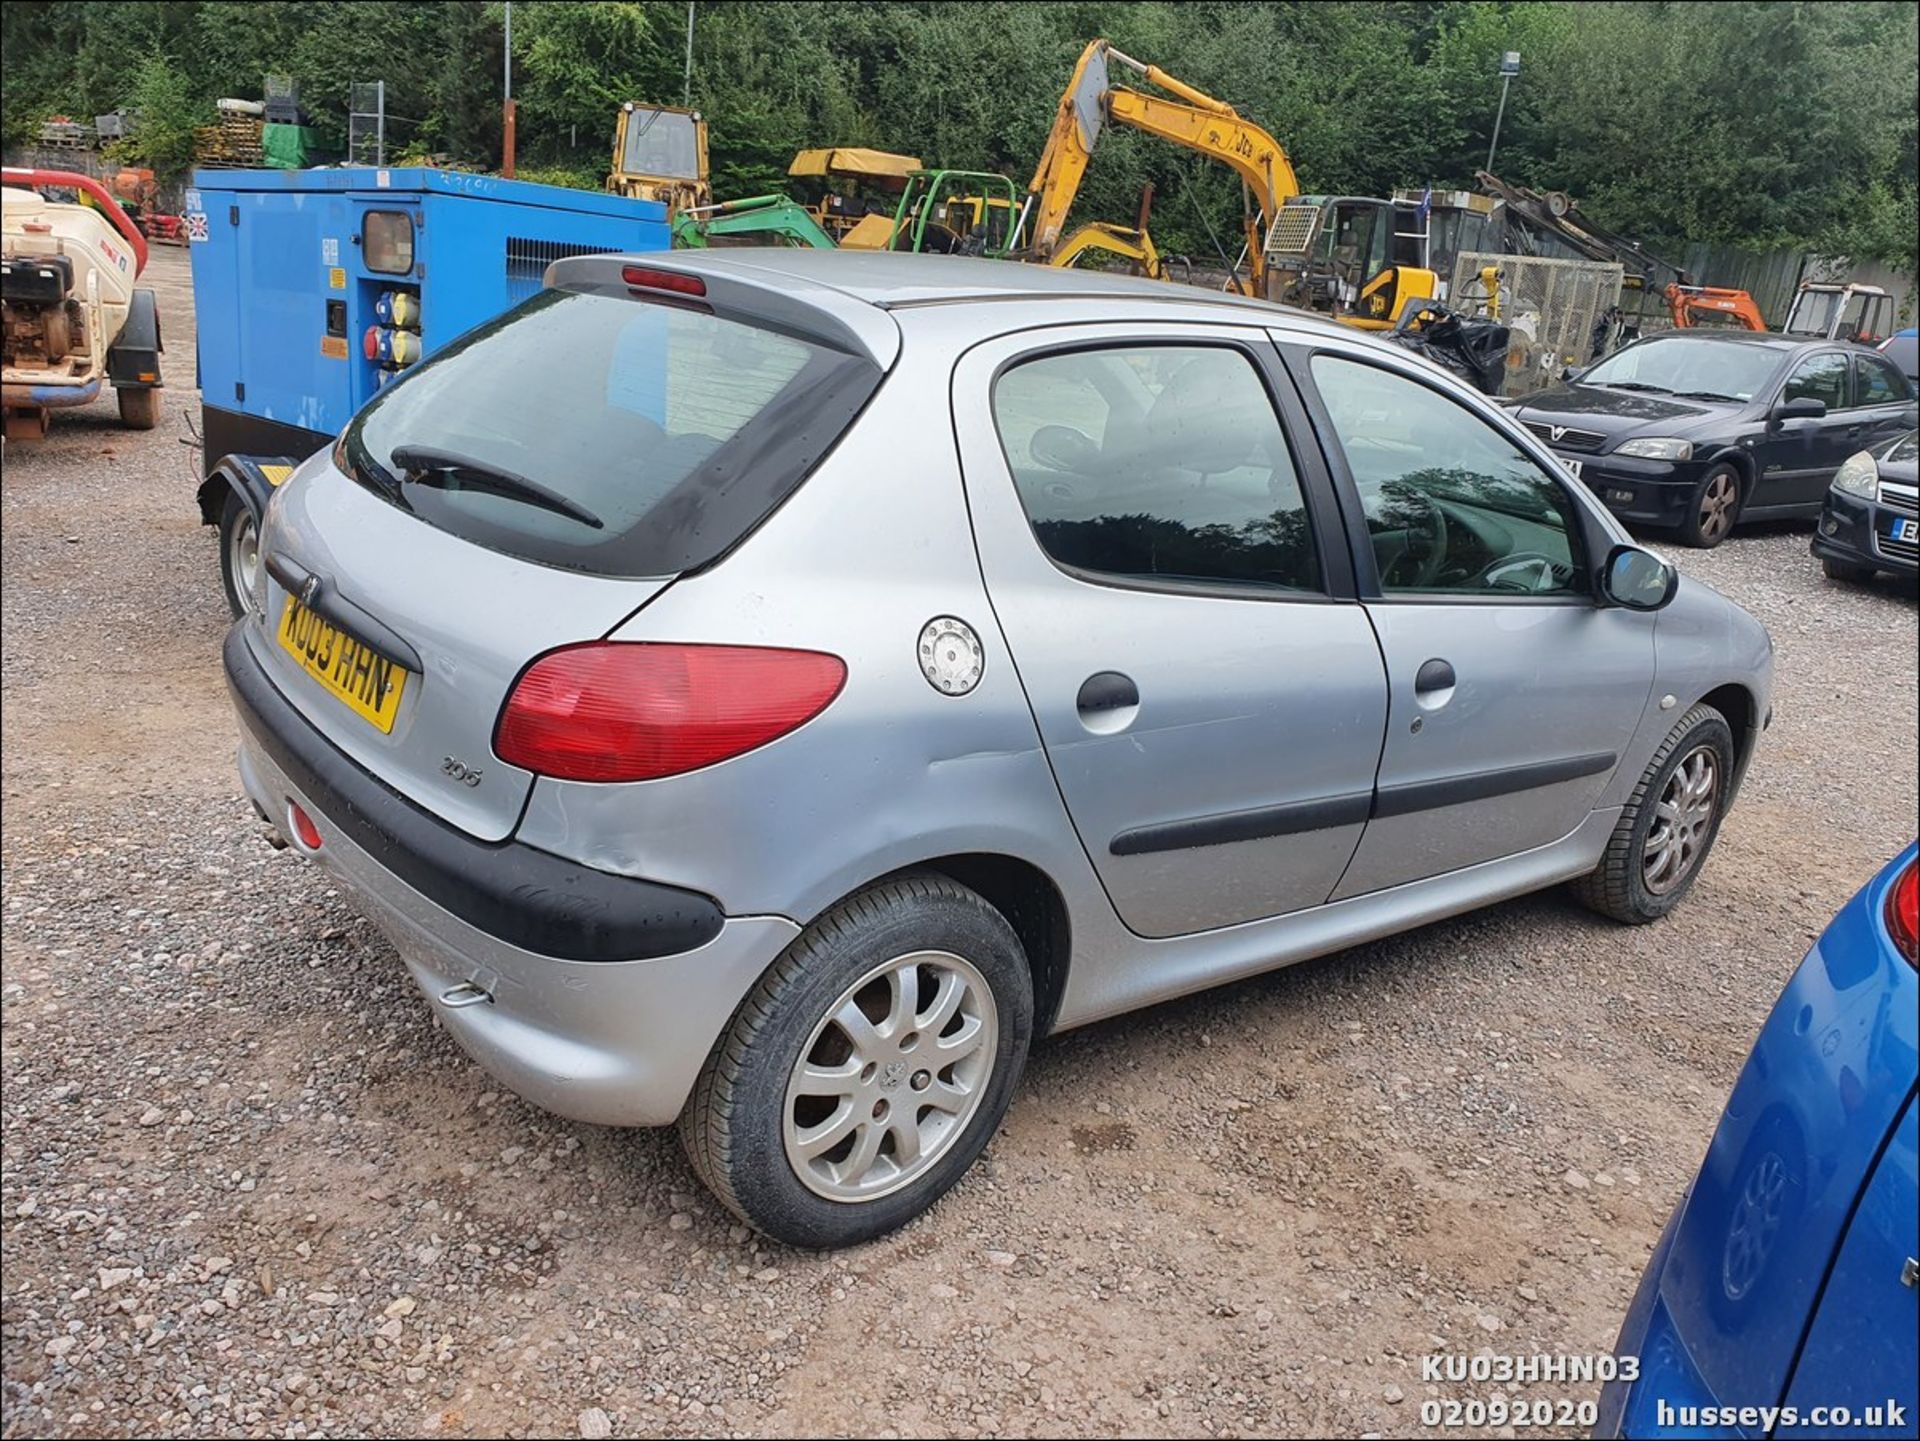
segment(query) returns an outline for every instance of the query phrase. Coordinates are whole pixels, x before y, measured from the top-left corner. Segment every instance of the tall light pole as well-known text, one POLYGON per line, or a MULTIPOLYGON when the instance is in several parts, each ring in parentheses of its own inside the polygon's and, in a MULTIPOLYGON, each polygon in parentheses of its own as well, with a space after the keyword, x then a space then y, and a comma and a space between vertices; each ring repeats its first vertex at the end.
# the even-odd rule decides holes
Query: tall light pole
POLYGON ((695 5, 693 0, 689 0, 687 7, 687 16, 685 50, 685 57, 683 71, 683 107, 690 107, 690 84, 693 43, 694 17, 695 5))
POLYGON ((1503 82, 1500 101, 1493 130, 1485 169, 1491 174, 1511 81, 1520 71, 1520 55, 1518 51, 1505 51, 1501 60, 1499 70, 1503 82))

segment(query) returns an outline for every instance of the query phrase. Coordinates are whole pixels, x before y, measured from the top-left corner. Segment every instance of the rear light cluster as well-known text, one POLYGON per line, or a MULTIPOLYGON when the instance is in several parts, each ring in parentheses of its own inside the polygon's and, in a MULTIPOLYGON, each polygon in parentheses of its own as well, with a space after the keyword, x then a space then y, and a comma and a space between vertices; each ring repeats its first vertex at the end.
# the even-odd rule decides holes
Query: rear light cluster
POLYGON ((1886 922, 1893 943, 1910 962, 1920 966, 1920 859, 1909 863, 1896 879, 1889 895, 1886 911, 1886 922))
POLYGON ((846 666, 837 656, 812 651, 718 645, 594 642, 548 652, 524 672, 506 701, 496 727, 493 749, 503 761, 545 776, 590 782, 631 782, 681 774, 741 755, 796 729, 825 709, 845 684, 846 666))

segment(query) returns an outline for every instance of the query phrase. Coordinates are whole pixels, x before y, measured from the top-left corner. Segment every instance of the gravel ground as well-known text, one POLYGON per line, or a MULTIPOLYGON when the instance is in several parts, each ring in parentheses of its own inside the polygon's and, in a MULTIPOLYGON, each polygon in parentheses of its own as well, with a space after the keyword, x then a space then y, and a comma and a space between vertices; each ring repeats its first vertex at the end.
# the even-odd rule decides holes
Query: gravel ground
POLYGON ((1420 1380, 1429 1351, 1603 1351, 1664 1217, 1690 1176, 1757 1025, 1813 934, 1915 828, 1916 625, 1910 590, 1829 585, 1806 553, 1806 526, 1765 528, 1684 564, 1759 614, 1778 642, 1778 717, 1700 885, 1673 919, 1635 931, 1608 926, 1549 893, 1062 1037, 1038 1049, 1007 1125, 981 1165, 934 1213, 892 1238, 843 1255, 794 1253, 751 1237, 697 1187, 669 1134, 609 1132, 553 1119, 496 1090, 436 1027, 386 946, 317 872, 264 846, 232 772, 214 541, 197 524, 182 411, 194 405, 186 259, 164 249, 156 260, 175 387, 160 431, 122 432, 108 404, 58 418, 46 444, 7 449, 4 479, 4 1178, 4 1434, 152 1434, 1331 1434, 1416 1431, 1422 1399, 1477 1394, 1420 1380))

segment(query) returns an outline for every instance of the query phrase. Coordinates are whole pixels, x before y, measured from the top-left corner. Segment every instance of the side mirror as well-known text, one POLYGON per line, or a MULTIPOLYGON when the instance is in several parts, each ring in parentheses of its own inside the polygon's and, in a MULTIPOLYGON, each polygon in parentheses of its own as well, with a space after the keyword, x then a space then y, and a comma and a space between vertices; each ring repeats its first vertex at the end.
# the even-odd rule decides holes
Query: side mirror
POLYGON ((1816 419, 1824 417, 1827 412, 1826 402, 1806 395, 1777 403, 1769 414, 1769 426, 1776 426, 1788 420, 1801 419, 1816 419))
POLYGON ((1563 384, 1576 382, 1590 367, 1584 366, 1567 366, 1560 371, 1558 379, 1563 384))
POLYGON ((1636 546, 1621 544, 1611 550, 1601 574, 1601 593, 1607 603, 1626 609, 1649 612, 1660 610, 1671 602, 1678 589, 1679 571, 1651 553, 1636 546))

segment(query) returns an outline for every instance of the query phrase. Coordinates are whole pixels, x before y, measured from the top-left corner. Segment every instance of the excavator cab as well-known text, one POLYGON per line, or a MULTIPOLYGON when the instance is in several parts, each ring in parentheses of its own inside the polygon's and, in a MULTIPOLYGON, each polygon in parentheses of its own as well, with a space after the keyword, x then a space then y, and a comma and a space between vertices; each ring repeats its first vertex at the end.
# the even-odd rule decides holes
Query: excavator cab
POLYGON ((1437 277, 1426 267, 1424 218, 1416 204, 1369 197, 1337 196, 1296 196, 1285 202, 1268 234, 1267 259, 1274 299, 1323 313, 1358 328, 1390 330, 1410 304, 1435 297, 1437 277))

